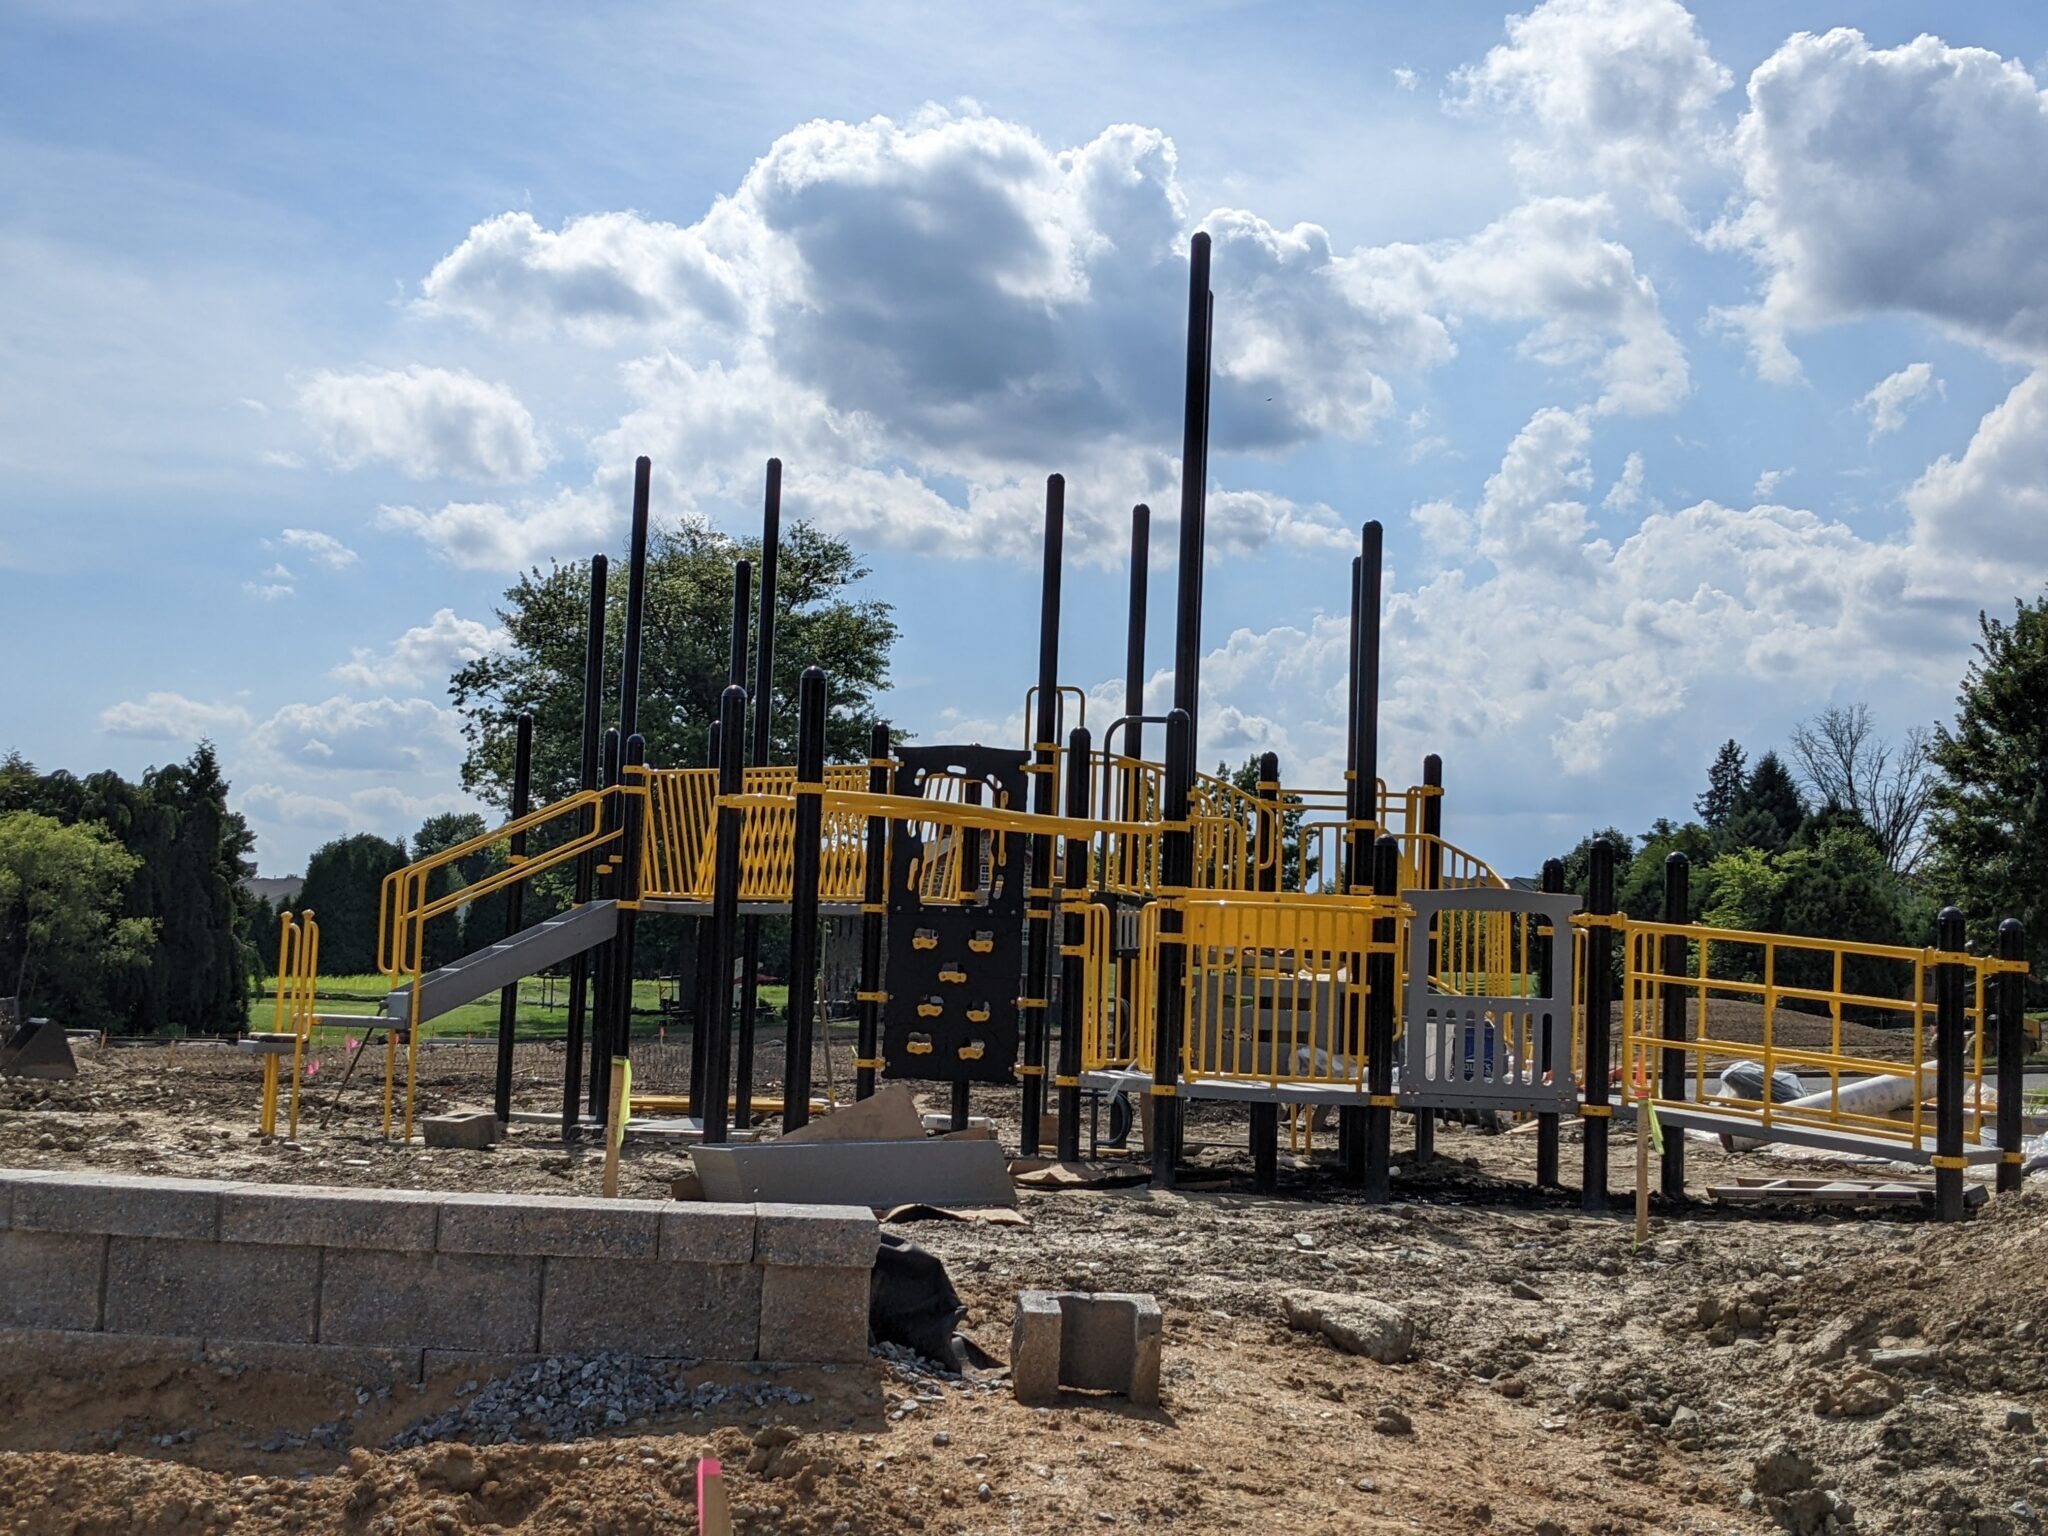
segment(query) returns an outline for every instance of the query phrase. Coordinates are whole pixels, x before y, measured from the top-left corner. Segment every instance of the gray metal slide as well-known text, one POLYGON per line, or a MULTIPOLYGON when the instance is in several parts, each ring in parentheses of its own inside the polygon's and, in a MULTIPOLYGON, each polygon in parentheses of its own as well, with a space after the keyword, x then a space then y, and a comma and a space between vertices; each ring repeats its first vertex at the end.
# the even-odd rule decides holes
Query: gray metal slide
MULTIPOLYGON (((519 931, 503 941, 460 958, 420 977, 419 1022, 423 1023, 494 992, 523 977, 548 968, 611 938, 616 930, 618 915, 614 900, 587 902, 551 919, 519 931)), ((411 1018, 410 987, 401 987, 389 992, 383 1008, 390 1019, 403 1023, 411 1018)))

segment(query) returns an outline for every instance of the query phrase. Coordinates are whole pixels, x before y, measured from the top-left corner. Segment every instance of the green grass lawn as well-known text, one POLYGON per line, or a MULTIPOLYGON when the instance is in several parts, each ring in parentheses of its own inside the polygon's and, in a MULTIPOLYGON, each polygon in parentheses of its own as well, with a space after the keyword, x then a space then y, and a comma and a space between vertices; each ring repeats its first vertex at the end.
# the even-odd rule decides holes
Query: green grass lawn
MULTIPOLYGON (((566 1032, 567 979, 556 977, 529 977, 519 982, 516 1032, 523 1038, 562 1037, 566 1032)), ((389 989, 384 977, 374 974, 321 976, 317 982, 316 1011, 324 1015, 373 1015, 389 989)), ((495 1037, 499 1018, 499 999, 494 995, 454 1009, 422 1026, 423 1038, 495 1037)), ((660 1004, 664 985, 648 978, 633 983, 633 1030, 639 1034, 654 1034, 662 1028, 660 1004)), ((261 1031, 273 1027, 275 986, 267 984, 253 997, 250 1028, 261 1031)), ((787 985, 763 985, 759 989, 761 1000, 780 1015, 787 1005, 787 985)), ((345 1034, 346 1025, 322 1026, 321 1034, 345 1034)))

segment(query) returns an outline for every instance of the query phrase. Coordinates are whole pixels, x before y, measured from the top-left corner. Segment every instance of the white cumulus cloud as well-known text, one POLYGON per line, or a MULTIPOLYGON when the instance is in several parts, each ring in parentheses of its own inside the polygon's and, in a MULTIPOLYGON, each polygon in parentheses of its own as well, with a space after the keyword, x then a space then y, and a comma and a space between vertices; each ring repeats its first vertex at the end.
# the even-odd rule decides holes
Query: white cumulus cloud
POLYGON ((365 690, 402 689, 444 683, 458 666, 503 646, 508 638, 503 630, 480 621, 459 617, 452 609, 442 608, 425 624, 407 629, 380 652, 370 648, 354 648, 350 661, 333 668, 332 676, 345 685, 365 690))
POLYGON ((334 536, 321 531, 287 527, 278 535, 277 543, 287 548, 300 550, 317 563, 333 570, 345 569, 358 563, 359 557, 356 552, 334 536))
POLYGON ((382 507, 377 516, 378 527, 415 534, 446 561, 460 569, 504 572, 515 571, 549 558, 570 559, 606 547, 623 519, 620 510, 595 493, 562 491, 544 500, 516 508, 493 502, 449 503, 431 512, 405 505, 382 507))
POLYGON ((453 478, 499 483, 528 481, 544 467, 547 457, 531 414, 509 389, 462 372, 416 364, 405 369, 348 374, 326 371, 316 373, 298 387, 298 408, 329 459, 344 469, 377 462, 391 463, 411 478, 453 478))
POLYGON ((1525 168, 1543 177, 1570 176, 1585 168, 1606 183, 1636 187, 1666 216, 1683 216, 1678 191, 1716 134, 1715 103, 1733 82, 1729 72, 1714 60, 1690 12, 1675 0, 1547 0, 1529 12, 1507 18, 1508 41, 1453 76, 1454 103, 1468 107, 1483 104, 1524 116, 1538 127, 1541 136, 1517 153, 1525 168))
POLYGON ((104 710, 100 717, 101 728, 110 734, 137 739, 186 742, 215 737, 224 732, 246 729, 250 723, 249 712, 239 705, 195 700, 174 691, 149 692, 141 701, 121 701, 104 710))

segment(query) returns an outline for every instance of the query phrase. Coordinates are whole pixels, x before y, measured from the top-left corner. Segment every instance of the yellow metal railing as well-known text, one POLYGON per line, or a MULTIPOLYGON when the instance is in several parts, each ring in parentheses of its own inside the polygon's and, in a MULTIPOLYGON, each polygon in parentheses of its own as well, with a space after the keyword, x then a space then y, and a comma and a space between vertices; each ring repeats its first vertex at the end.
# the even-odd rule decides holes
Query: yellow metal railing
MULTIPOLYGON (((657 900, 708 901, 713 895, 716 852, 717 772, 711 769, 645 769, 649 805, 641 839, 642 898, 657 900)), ((788 902, 793 878, 795 769, 786 765, 744 769, 740 796, 728 802, 742 810, 740 900, 760 902, 788 902)), ((864 823, 834 815, 828 806, 822 829, 821 899, 830 902, 858 901, 861 897, 865 872, 864 823)), ((862 765, 833 765, 824 771, 828 791, 864 790, 868 770, 862 765)))
POLYGON ((1364 1085, 1367 1071, 1365 959, 1374 954, 1400 953, 1407 911, 1399 902, 1370 897, 1315 898, 1287 892, 1224 897, 1192 895, 1146 906, 1140 918, 1138 982, 1132 993, 1133 1024, 1127 1041, 1105 1034, 1094 1039, 1090 1070, 1153 1062, 1158 1024, 1155 978, 1162 946, 1177 943, 1185 948, 1185 1006, 1180 1070, 1188 1078, 1282 1084, 1364 1085), (1179 911, 1183 926, 1179 933, 1163 932, 1161 918, 1167 910, 1179 911), (1393 919, 1393 939, 1376 942, 1372 926, 1380 919, 1393 919))
MULTIPOLYGON (((287 911, 280 914, 279 956, 275 982, 273 1033, 279 1036, 289 1034, 292 1040, 287 1135, 296 1138, 299 1117, 304 1054, 314 1021, 319 955, 319 928, 311 909, 297 914, 287 911)), ((261 1134, 267 1138, 275 1134, 283 1054, 275 1049, 265 1052, 260 1123, 261 1134)))
MULTIPOLYGON (((597 791, 579 791, 494 830, 392 872, 382 884, 378 930, 378 967, 392 989, 408 988, 409 1018, 391 1021, 394 1030, 403 1030, 407 1045, 402 1137, 410 1141, 415 1108, 426 925, 480 898, 532 879, 537 874, 566 865, 585 855, 612 857, 623 843, 618 823, 625 795, 646 793, 642 787, 628 784, 597 791), (560 837, 541 852, 512 858, 477 881, 429 899, 428 889, 432 874, 502 844, 516 834, 560 837), (581 825, 587 810, 592 826, 587 830, 581 825)), ((393 1078, 396 1070, 395 1035, 387 1035, 383 1134, 390 1136, 393 1118, 393 1078)))
POLYGON ((1995 1129, 1995 1091, 1987 1091, 1983 1069, 1988 980, 2003 968, 1996 959, 1942 951, 1616 918, 1624 949, 1621 1026, 1616 1033, 1619 1071, 1625 1084, 1647 1081, 1653 1101, 1661 1098, 1663 1051, 1681 1052, 1692 1087, 1690 1102, 1754 1120, 1761 1140, 1776 1126, 1848 1132, 1926 1154, 1934 1139, 1936 971, 1942 964, 1959 964, 1966 970, 1964 1141, 1982 1144, 1995 1129), (1709 1082, 1709 1063, 1736 1059, 1760 1061, 1767 1085, 1762 1100, 1719 1096, 1718 1074, 1709 1082), (1780 1066, 1827 1077, 1827 1085, 1797 1103, 1770 1103, 1769 1077, 1780 1066), (1844 1032, 1859 1024, 1891 1028, 1907 1052, 1904 1060, 1870 1054, 1868 1039, 1854 1044, 1844 1032), (1673 1042, 1662 1037, 1663 998, 1674 988, 1688 1000, 1685 1036, 1673 1042), (1664 975, 1664 940, 1683 938, 1687 955, 1682 975, 1664 975))

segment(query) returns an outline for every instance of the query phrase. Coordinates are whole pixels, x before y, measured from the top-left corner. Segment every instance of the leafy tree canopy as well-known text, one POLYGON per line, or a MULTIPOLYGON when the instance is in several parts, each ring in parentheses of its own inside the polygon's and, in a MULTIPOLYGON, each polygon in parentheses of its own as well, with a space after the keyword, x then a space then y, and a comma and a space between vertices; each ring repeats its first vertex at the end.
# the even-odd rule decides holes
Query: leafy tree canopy
MULTIPOLYGON (((574 790, 580 770, 580 723, 589 595, 587 565, 531 569, 510 587, 498 615, 511 640, 507 647, 463 666, 449 686, 469 744, 462 771, 463 786, 500 807, 509 803, 517 715, 530 710, 535 715, 534 794, 540 804, 574 790)), ((829 675, 828 759, 838 762, 864 759, 878 691, 886 684, 889 652, 898 631, 889 604, 852 594, 867 570, 846 543, 798 521, 783 528, 779 556, 771 741, 776 761, 793 759, 797 684, 804 668, 816 664, 829 675)), ((662 766, 703 766, 708 732, 729 674, 734 561, 759 561, 759 539, 740 540, 696 524, 685 524, 651 538, 646 588, 639 722, 650 763, 662 766)), ((628 576, 622 561, 612 567, 607 594, 607 720, 616 719, 628 576)), ((756 641, 757 604, 750 606, 750 650, 756 641)))
POLYGON ((32 811, 0 812, 0 968, 0 983, 19 999, 22 1016, 32 1016, 53 991, 47 981, 72 971, 145 964, 155 937, 154 926, 148 919, 119 916, 127 887, 142 861, 125 851, 105 828, 93 823, 66 823, 32 811))

